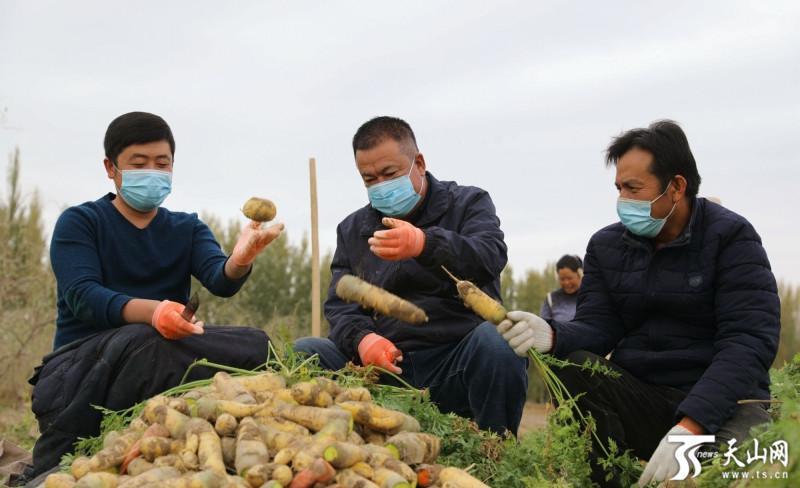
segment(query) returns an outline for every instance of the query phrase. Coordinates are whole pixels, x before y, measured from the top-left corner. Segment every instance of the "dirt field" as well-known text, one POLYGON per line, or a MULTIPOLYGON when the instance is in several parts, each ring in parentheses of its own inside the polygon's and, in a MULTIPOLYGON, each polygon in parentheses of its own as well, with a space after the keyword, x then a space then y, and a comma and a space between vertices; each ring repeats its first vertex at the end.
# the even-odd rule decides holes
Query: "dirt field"
POLYGON ((549 404, 543 404, 530 402, 526 402, 519 430, 520 435, 530 431, 544 427, 546 420, 546 415, 553 407, 549 404))

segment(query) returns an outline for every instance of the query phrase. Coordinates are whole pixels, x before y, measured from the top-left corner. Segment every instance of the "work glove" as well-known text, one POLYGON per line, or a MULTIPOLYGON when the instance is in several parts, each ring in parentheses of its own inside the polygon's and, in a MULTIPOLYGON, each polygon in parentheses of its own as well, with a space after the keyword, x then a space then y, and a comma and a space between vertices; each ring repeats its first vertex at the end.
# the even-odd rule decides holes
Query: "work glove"
POLYGON ((542 318, 532 313, 521 311, 512 311, 507 314, 507 318, 496 327, 499 332, 518 356, 526 357, 529 349, 533 348, 542 354, 548 352, 552 349, 553 343, 553 331, 550 325, 542 318))
POLYGON ((193 316, 191 322, 184 319, 181 314, 186 306, 179 303, 167 300, 162 300, 154 311, 151 323, 161 335, 167 339, 178 339, 195 334, 203 334, 203 322, 197 322, 193 316))
MULTIPOLYGON (((705 432, 699 424, 689 417, 684 417, 680 422, 671 429, 667 433, 662 439, 651 457, 642 475, 638 481, 638 486, 643 487, 654 481, 659 482, 670 480, 678 474, 679 470, 679 466, 676 456, 677 450, 685 444, 678 442, 669 442, 668 438, 672 435, 701 435, 705 432)), ((690 473, 694 472, 690 466, 690 473)), ((711 442, 713 442, 713 436, 711 436, 711 442)))
POLYGON ((422 253, 425 243, 425 235, 422 230, 407 222, 402 220, 385 217, 382 221, 383 225, 390 229, 377 231, 372 235, 374 236, 367 241, 370 246, 370 250, 380 258, 393 261, 414 258, 418 256, 422 253))
POLYGON ((284 228, 284 223, 274 224, 264 228, 261 227, 261 223, 255 221, 251 221, 244 226, 229 258, 234 264, 242 267, 251 265, 254 261, 259 253, 271 242, 279 236, 284 228))
POLYGON ((662 439, 647 464, 645 469, 638 482, 639 487, 647 486, 651 481, 655 481, 659 482, 668 480, 674 477, 679 471, 679 465, 675 455, 677 450, 682 444, 678 442, 672 443, 668 441, 668 436, 673 435, 692 435, 692 432, 680 425, 675 425, 662 439))
POLYGON ((358 346, 358 352, 363 365, 374 365, 398 374, 402 374, 402 369, 395 365, 395 362, 402 362, 402 352, 390 341, 382 336, 375 333, 370 333, 361 340, 358 346))

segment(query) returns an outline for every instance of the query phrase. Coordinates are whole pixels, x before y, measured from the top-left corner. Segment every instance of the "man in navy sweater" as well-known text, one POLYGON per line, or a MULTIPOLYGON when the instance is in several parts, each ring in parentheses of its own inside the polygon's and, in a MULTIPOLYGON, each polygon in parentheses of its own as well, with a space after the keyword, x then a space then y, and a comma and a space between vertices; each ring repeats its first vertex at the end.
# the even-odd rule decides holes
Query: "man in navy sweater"
MULTIPOLYGON (((530 347, 581 364, 588 359, 600 362, 621 373, 616 379, 568 366, 558 374, 572 395, 582 394, 576 405, 592 414, 601 440, 614 439, 622 450, 630 449, 641 458, 650 460, 638 484, 671 479, 680 470, 675 454, 681 443, 668 441, 670 435, 715 435, 717 444, 744 441, 753 426, 769 420, 764 403, 737 404, 739 400, 769 400, 769 368, 776 355, 780 328, 780 308, 775 278, 757 232, 745 218, 709 200, 697 197, 700 177, 686 137, 677 123, 661 120, 646 128, 634 129, 616 138, 607 150, 607 163, 616 166, 617 210, 621 221, 594 233, 586 250, 584 276, 579 292, 575 319, 569 322, 547 321, 529 312, 512 311, 499 327, 517 354, 524 355, 530 347)), ((605 485, 604 474, 595 464, 593 480, 605 485)))
MULTIPOLYGON (((95 436, 99 431, 100 413, 89 405, 121 410, 177 384, 193 360, 202 358, 243 368, 254 368, 266 361, 268 336, 261 330, 241 327, 206 327, 193 316, 188 320, 181 316, 189 296, 192 275, 215 296, 232 297, 245 283, 257 255, 283 231, 282 223, 263 228, 255 221, 245 226, 230 256, 224 254, 209 228, 194 214, 174 212, 160 206, 171 191, 175 146, 171 129, 160 116, 136 111, 121 116, 110 123, 105 138, 105 171, 117 190, 95 201, 68 208, 57 221, 51 243, 51 261, 57 284, 57 325, 53 353, 47 356, 31 380, 34 385, 32 408, 37 417, 42 434, 34 449, 34 471, 38 474, 54 466, 79 437, 95 436)), ((192 378, 208 377, 213 371, 201 369, 192 373, 192 378)))

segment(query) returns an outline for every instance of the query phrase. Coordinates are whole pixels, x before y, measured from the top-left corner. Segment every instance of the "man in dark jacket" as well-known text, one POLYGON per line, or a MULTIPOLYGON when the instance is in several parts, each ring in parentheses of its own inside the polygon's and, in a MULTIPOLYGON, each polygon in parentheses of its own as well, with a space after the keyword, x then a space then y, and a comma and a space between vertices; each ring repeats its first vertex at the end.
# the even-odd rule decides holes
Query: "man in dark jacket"
MULTIPOLYGON (((639 457, 650 460, 639 484, 673 478, 679 469, 674 453, 680 444, 668 442, 667 435, 715 434, 717 445, 735 439, 743 441, 752 426, 769 420, 763 404, 737 405, 738 400, 770 398, 768 370, 776 354, 780 324, 776 283, 758 234, 746 219, 711 201, 697 197, 700 179, 687 139, 678 125, 670 121, 658 121, 647 128, 630 130, 615 139, 607 150, 607 164, 616 166, 617 210, 621 221, 597 232, 589 242, 585 258, 585 271, 574 320, 566 323, 548 322, 528 312, 514 312, 498 327, 518 355, 533 347, 580 364, 588 358, 608 365, 622 375, 617 379, 594 375, 574 367, 563 369, 559 376, 573 395, 583 393, 577 405, 594 415, 600 439, 613 438, 622 449, 631 449, 639 457), (611 352, 610 363, 602 357, 611 352)), ((602 474, 595 470, 594 479, 602 482, 602 474)))
POLYGON ((324 311, 331 327, 330 339, 305 338, 298 341, 295 347, 300 351, 319 354, 322 366, 339 370, 349 361, 375 365, 394 372, 416 387, 429 388, 433 400, 444 410, 475 418, 480 428, 517 433, 527 389, 526 360, 516 357, 493 326, 464 307, 452 280, 445 273, 443 266, 458 277, 471 280, 496 299, 500 296, 499 276, 507 261, 507 250, 491 198, 481 189, 438 180, 426 171, 425 159, 418 149, 412 129, 405 121, 391 117, 378 117, 363 124, 352 139, 357 168, 367 189, 370 204, 354 212, 338 225, 337 246, 332 263, 332 281, 324 311), (429 323, 412 325, 390 317, 377 316, 354 303, 346 303, 337 297, 334 290, 339 279, 346 274, 356 275, 415 304, 427 312, 429 323))

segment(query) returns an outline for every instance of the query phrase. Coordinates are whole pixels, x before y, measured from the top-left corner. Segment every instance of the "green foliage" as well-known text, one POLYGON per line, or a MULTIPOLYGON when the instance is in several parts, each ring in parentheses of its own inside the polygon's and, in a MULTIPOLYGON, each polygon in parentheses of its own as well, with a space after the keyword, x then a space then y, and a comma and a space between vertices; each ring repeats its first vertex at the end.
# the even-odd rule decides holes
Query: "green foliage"
POLYGON ((20 171, 20 156, 18 148, 9 159, 7 178, 7 193, 0 201, 0 260, 0 351, 0 369, 6 373, 0 388, 0 404, 14 405, 24 402, 29 391, 25 381, 32 371, 32 366, 51 348, 55 317, 54 301, 55 287, 46 259, 47 250, 41 215, 41 206, 38 194, 24 195, 19 183, 20 171))

